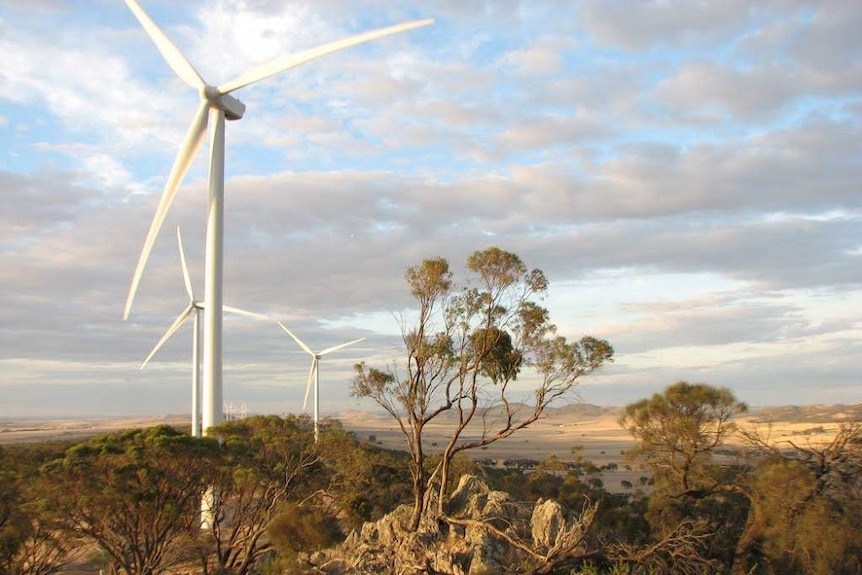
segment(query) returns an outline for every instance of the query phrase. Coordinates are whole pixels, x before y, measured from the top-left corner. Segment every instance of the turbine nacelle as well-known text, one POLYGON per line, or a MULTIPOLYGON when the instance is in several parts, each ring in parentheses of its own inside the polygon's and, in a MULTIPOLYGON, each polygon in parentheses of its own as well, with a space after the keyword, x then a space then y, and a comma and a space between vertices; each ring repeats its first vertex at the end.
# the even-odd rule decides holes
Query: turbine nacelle
POLYGON ((225 120, 238 120, 242 118, 246 109, 245 104, 229 94, 222 94, 216 86, 206 85, 201 89, 201 95, 202 99, 207 101, 213 107, 223 111, 225 114, 225 120))

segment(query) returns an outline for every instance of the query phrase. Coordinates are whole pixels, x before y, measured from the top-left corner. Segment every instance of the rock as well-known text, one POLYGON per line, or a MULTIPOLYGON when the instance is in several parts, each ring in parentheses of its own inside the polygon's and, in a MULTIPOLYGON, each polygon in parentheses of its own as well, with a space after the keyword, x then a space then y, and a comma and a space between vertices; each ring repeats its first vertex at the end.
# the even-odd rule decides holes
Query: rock
POLYGON ((557 542, 562 528, 566 522, 562 508, 557 502, 550 500, 540 500, 534 508, 530 523, 533 545, 538 548, 546 550, 554 546, 557 542))
MULTIPOLYGON (((413 532, 406 529, 412 510, 411 505, 403 505, 378 521, 366 524, 349 535, 341 545, 317 554, 311 559, 320 571, 329 575, 363 575, 382 573, 397 575, 481 575, 508 570, 523 557, 502 539, 494 536, 478 525, 452 523, 440 520, 430 512, 423 517, 417 530, 413 532)), ((463 476, 446 506, 446 515, 458 521, 487 523, 510 536, 529 542, 531 533, 533 543, 539 548, 547 549, 556 542, 565 525, 563 509, 553 501, 542 501, 534 508, 513 502, 507 493, 492 490, 482 479, 472 476, 463 476)))

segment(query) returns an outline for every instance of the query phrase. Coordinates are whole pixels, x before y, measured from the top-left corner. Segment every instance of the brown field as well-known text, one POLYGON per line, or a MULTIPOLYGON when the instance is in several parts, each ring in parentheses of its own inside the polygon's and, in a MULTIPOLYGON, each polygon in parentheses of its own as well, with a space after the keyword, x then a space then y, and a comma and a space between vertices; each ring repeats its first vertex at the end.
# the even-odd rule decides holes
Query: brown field
POLYGON ((60 440, 76 440, 127 429, 146 427, 164 424, 180 427, 185 426, 190 428, 190 416, 166 416, 162 417, 144 416, 138 417, 90 418, 47 419, 0 419, 0 445, 18 443, 60 440))
MULTIPOLYGON (((582 405, 572 405, 551 410, 548 416, 526 429, 505 440, 472 452, 474 458, 500 463, 504 460, 521 459, 541 460, 552 454, 565 462, 573 459, 573 448, 579 448, 581 456, 599 466, 616 463, 620 469, 603 473, 605 487, 612 491, 620 490, 620 481, 627 480, 636 484, 641 474, 638 470, 625 471, 623 452, 633 446, 632 438, 616 423, 621 411, 617 408, 582 405)), ((829 442, 843 422, 862 421, 862 403, 851 406, 815 406, 768 408, 759 409, 735 420, 741 430, 756 430, 769 435, 771 442, 792 441, 797 444, 814 445, 829 442)), ((75 440, 123 429, 167 424, 179 427, 190 425, 188 416, 166 416, 89 419, 13 420, 0 421, 0 444, 55 440, 75 440)), ((345 428, 355 433, 359 440, 370 441, 388 449, 405 449, 404 440, 394 421, 386 414, 357 411, 346 411, 336 415, 345 428)), ((429 425, 426 429, 429 454, 439 451, 445 443, 447 425, 443 422, 429 425)), ((481 433, 479 428, 470 428, 464 436, 469 439, 481 433)), ((742 445, 740 438, 733 441, 738 446, 742 445)))
MULTIPOLYGON (((551 410, 547 417, 511 437, 470 453, 476 459, 497 461, 520 459, 541 460, 552 454, 564 461, 573 461, 573 449, 577 449, 580 456, 598 466, 617 463, 617 471, 603 471, 602 477, 606 489, 613 492, 622 490, 621 482, 626 480, 636 485, 643 473, 636 468, 631 471, 625 470, 624 452, 634 445, 632 437, 616 423, 623 409, 580 405, 574 405, 551 410)), ((852 421, 862 421, 862 403, 854 406, 820 406, 765 408, 737 418, 735 422, 740 430, 757 431, 775 443, 791 441, 798 445, 815 445, 829 443, 839 428, 840 424, 852 421)), ((338 414, 344 427, 354 432, 360 440, 368 441, 372 435, 378 445, 392 449, 405 449, 404 438, 390 416, 357 411, 338 414)), ((439 451, 445 443, 447 425, 433 424, 426 427, 426 436, 430 443, 429 453, 439 451)), ((742 437, 734 437, 729 447, 742 447, 742 437)), ((471 437, 469 430, 465 437, 471 437)))

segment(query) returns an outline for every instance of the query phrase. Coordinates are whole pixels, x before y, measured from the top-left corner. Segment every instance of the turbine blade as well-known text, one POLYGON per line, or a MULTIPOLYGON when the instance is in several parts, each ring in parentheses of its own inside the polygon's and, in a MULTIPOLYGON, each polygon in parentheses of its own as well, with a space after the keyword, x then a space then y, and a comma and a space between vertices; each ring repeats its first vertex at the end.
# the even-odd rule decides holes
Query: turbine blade
POLYGON ((279 321, 278 320, 278 325, 305 351, 310 355, 315 356, 314 352, 303 342, 279 321))
POLYGON ((363 33, 294 54, 283 56, 256 67, 240 75, 228 83, 218 86, 217 90, 221 94, 226 94, 246 86, 331 53, 386 36, 421 27, 433 23, 434 19, 423 19, 378 29, 363 33))
POLYGON ((196 70, 180 51, 140 6, 136 0, 125 0, 127 6, 136 17, 168 64, 181 79, 194 88, 199 91, 205 86, 205 82, 196 70))
POLYGON ((270 320, 270 318, 262 314, 257 313, 244 310, 231 306, 227 305, 223 305, 223 310, 253 318, 257 319, 266 320, 270 320))
POLYGON ((315 373, 318 368, 318 358, 314 356, 308 378, 307 383, 303 405, 303 412, 306 408, 309 395, 313 382, 315 373))
POLYGON ((207 126, 209 104, 204 100, 199 107, 195 117, 191 124, 178 154, 175 160, 154 217, 152 221, 140 256, 135 270, 124 310, 123 318, 127 320, 142 275, 157 235, 178 189, 192 162, 196 153, 200 146, 207 126))
POLYGON ((178 224, 177 229, 177 237, 179 253, 181 261, 183 276, 187 293, 191 301, 194 301, 194 297, 190 275, 188 269, 181 236, 180 226, 178 224))
POLYGON ((177 318, 175 321, 165 333, 146 358, 140 367, 141 370, 146 366, 151 359, 167 340, 179 329, 192 312, 194 308, 192 304, 189 304, 177 318))
POLYGON ((363 337, 358 339, 345 343, 335 346, 328 348, 318 353, 319 357, 326 354, 349 346, 358 343, 368 338, 363 337))

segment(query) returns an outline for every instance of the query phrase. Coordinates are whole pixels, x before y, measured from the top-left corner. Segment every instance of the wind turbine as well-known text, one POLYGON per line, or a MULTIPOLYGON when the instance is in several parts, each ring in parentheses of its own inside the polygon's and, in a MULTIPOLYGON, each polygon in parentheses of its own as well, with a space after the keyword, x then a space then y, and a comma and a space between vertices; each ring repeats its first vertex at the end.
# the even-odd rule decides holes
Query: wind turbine
POLYGON ((179 77, 199 93, 200 104, 173 164, 133 275, 124 310, 124 319, 128 318, 139 283, 155 240, 178 189, 201 145, 205 131, 210 123, 209 195, 206 242, 204 335, 203 358, 204 367, 203 396, 203 428, 207 429, 220 422, 222 403, 222 316, 223 252, 225 120, 241 120, 246 106, 229 94, 239 89, 331 53, 379 38, 431 24, 433 19, 417 20, 356 35, 295 54, 283 56, 252 68, 226 83, 218 86, 207 84, 188 60, 140 6, 136 0, 124 0, 127 6, 138 20, 168 64, 179 77))
MULTIPOLYGON (((177 240, 185 287, 189 300, 188 304, 158 342, 143 362, 139 369, 144 368, 168 339, 184 324, 193 313, 193 334, 192 357, 193 366, 192 375, 192 397, 191 424, 193 437, 200 437, 201 432, 199 414, 200 416, 200 312, 205 309, 205 304, 195 298, 182 242, 180 227, 177 226, 177 240)), ((266 316, 230 306, 224 305, 223 309, 231 312, 250 317, 267 320, 266 316)))
POLYGON ((309 392, 313 381, 314 387, 314 413, 313 417, 314 427, 314 438, 316 443, 319 436, 319 363, 322 356, 360 342, 365 340, 365 337, 357 339, 335 346, 327 348, 319 352, 315 353, 303 342, 279 321, 278 324, 305 352, 312 356, 312 361, 306 388, 303 406, 304 411, 307 404, 309 392))

